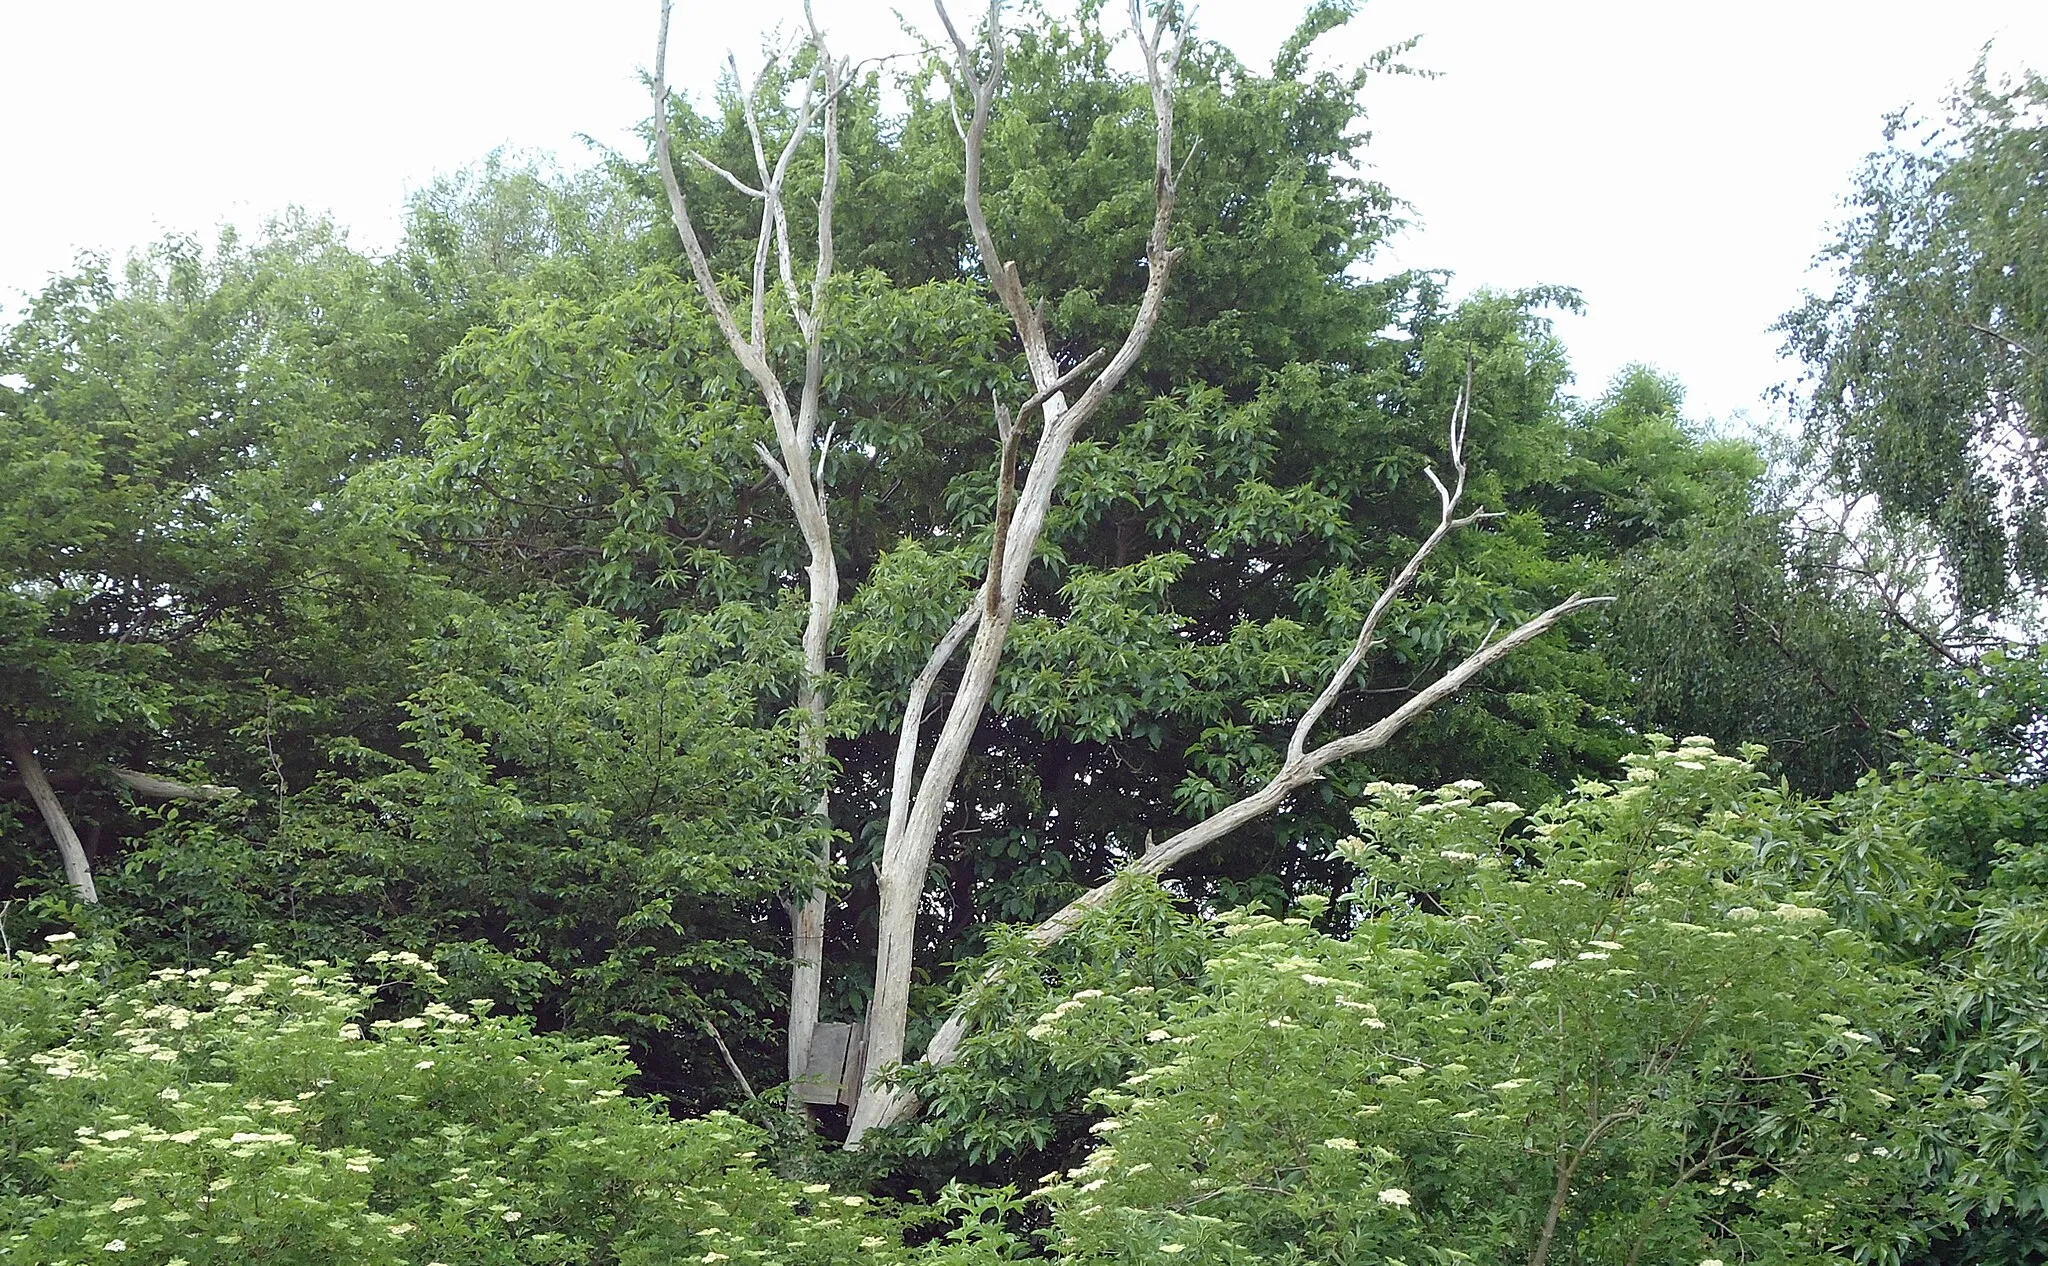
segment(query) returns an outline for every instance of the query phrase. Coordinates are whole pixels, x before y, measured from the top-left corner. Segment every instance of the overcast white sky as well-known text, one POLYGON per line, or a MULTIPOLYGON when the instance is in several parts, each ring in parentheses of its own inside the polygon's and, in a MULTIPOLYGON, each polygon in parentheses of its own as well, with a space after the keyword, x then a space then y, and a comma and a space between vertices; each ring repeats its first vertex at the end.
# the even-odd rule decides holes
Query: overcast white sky
MULTIPOLYGON (((1990 40, 1996 65, 2048 69, 2048 4, 2035 0, 1873 0, 1372 0, 1328 48, 1340 59, 1419 33, 1416 61, 1441 77, 1379 80, 1369 91, 1375 169, 1420 217, 1387 263, 1455 269, 1460 287, 1567 283, 1585 292, 1588 315, 1560 321, 1586 392, 1633 359, 1680 374, 1698 416, 1762 415, 1761 394, 1788 375, 1766 327, 1797 298, 1856 162, 1878 143, 1881 115, 1908 102, 1934 107, 1990 40)), ((0 303, 7 311, 84 248, 119 255, 169 230, 207 233, 224 220, 250 227, 290 203, 332 212, 365 247, 390 245, 406 193, 503 145, 585 161, 583 135, 626 148, 645 107, 636 74, 651 58, 655 1, 369 0, 319 6, 270 0, 151 2, 0 0, 0 303)), ((672 78, 702 91, 728 46, 746 63, 763 27, 794 17, 795 0, 739 4, 678 0, 672 78)), ((1306 0, 1203 0, 1201 29, 1263 66, 1306 0)), ((815 0, 840 49, 862 56, 902 46, 892 8, 926 22, 923 3, 815 0)))

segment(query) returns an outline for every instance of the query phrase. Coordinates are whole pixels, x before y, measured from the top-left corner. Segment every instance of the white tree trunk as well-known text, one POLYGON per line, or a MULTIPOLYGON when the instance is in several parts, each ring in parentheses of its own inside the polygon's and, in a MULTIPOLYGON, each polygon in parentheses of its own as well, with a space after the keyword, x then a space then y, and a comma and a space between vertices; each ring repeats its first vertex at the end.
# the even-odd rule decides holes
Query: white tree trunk
POLYGON ((10 730, 6 736, 7 749, 32 800, 40 812, 56 843, 66 878, 82 903, 96 904, 99 900, 88 858, 26 734, 19 730, 10 730))
MULTIPOLYGON (((794 128, 776 160, 771 165, 753 95, 739 81, 737 63, 731 63, 761 182, 757 189, 700 156, 696 161, 762 204, 745 332, 723 294, 690 214, 671 151, 665 63, 671 17, 671 0, 663 0, 653 89, 657 164, 691 270, 729 348, 754 380, 771 417, 776 448, 756 447, 784 490, 808 548, 809 610, 803 638, 804 676, 799 688, 800 758, 816 796, 812 810, 822 829, 816 862, 822 875, 832 864, 832 841, 826 740, 828 655, 840 588, 824 482, 824 453, 816 452, 824 366, 823 335, 827 290, 834 267, 833 209, 840 164, 837 119, 845 66, 832 58, 814 22, 809 37, 818 61, 803 83, 794 128), (784 189, 792 161, 815 123, 821 125, 825 165, 818 205, 817 251, 806 300, 795 274, 784 189), (766 324, 773 258, 785 303, 804 339, 804 372, 794 405, 770 356, 766 324)), ((821 882, 786 905, 792 928, 790 1008, 786 1031, 791 1110, 802 1110, 794 1085, 802 1075, 819 1018, 828 894, 821 882)))
MULTIPOLYGON (((821 684, 825 676, 827 637, 837 602, 836 570, 820 569, 814 562, 811 613, 805 636, 806 676, 799 701, 804 713, 803 759, 818 788, 813 814, 824 826, 814 859, 822 875, 832 864, 830 796, 826 778, 826 697, 821 684), (821 575, 831 575, 828 592, 819 593, 821 575)), ((822 883, 787 906, 792 930, 790 1005, 786 1029, 788 1080, 793 1087, 805 1074, 808 1055, 821 1013, 823 960, 828 894, 822 883)), ((799 1104, 792 1089, 792 1108, 799 1104)))

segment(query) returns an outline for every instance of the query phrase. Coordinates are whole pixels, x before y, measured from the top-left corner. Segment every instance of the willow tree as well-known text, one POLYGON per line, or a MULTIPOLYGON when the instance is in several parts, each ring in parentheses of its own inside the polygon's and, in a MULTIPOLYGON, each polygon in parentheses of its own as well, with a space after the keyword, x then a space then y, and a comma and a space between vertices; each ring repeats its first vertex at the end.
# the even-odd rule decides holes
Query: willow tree
POLYGON ((1780 327, 1809 372, 1798 399, 1811 437, 1851 495, 1873 495, 1885 517, 1928 532, 1941 551, 1958 607, 1981 618, 2034 618, 2048 589, 2048 80, 2032 72, 2001 83, 1980 63, 1936 121, 1895 114, 1885 128, 1886 146, 1867 160, 1847 201, 1850 214, 1821 258, 1836 273, 1834 287, 1786 315, 1780 327))
MULTIPOLYGON (((914 1113, 917 1104, 888 1075, 904 1062, 918 919, 930 865, 992 694, 1075 440, 1137 367, 1163 315, 1180 252, 1174 242, 1176 196, 1196 145, 1176 138, 1174 106, 1188 30, 1178 6, 1165 5, 1149 16, 1132 0, 1128 16, 1151 112, 1150 219, 1139 261, 1143 289, 1118 340, 1084 351, 1061 338, 1047 303, 1033 292, 1026 268, 992 231, 984 203, 985 151, 1003 97, 1005 44, 1000 0, 993 0, 966 34, 937 6, 950 47, 934 54, 948 88, 962 159, 961 209, 981 278, 1010 323, 1024 380, 990 400, 990 420, 999 442, 987 550, 952 622, 931 648, 900 709, 877 876, 880 908, 867 1038, 867 1080, 849 1127, 848 1141, 914 1113)), ((827 343, 833 321, 834 221, 840 190, 840 107, 851 78, 813 19, 788 73, 762 76, 750 90, 734 79, 754 170, 742 175, 697 152, 682 156, 758 205, 751 270, 721 278, 694 217, 671 139, 665 57, 670 15, 665 1, 654 78, 657 164, 692 277, 727 347, 757 391, 772 434, 757 453, 788 501, 809 554, 804 683, 799 696, 819 816, 830 815, 825 754, 833 627, 842 599, 824 458, 831 445, 827 343), (808 147, 817 150, 816 187, 797 214, 816 221, 808 242, 792 231, 796 166, 808 147), (762 121, 770 106, 788 123, 778 145, 762 121), (786 319, 796 337, 778 342, 774 331, 786 319)), ((1426 472, 1438 493, 1439 521, 1375 598, 1352 642, 1294 726, 1277 770, 1259 787, 1146 850, 1130 869, 1157 876, 1277 807, 1335 763, 1377 749, 1493 664, 1599 598, 1570 597, 1482 644, 1379 721, 1318 741, 1315 733, 1376 647, 1382 620, 1445 538, 1492 515, 1463 507, 1472 388, 1470 374, 1448 421, 1451 479, 1426 472)), ((799 1076, 817 1020, 826 896, 821 887, 791 902, 794 954, 788 1062, 799 1076)), ((1051 945, 1113 890, 1108 877, 1033 930, 1034 942, 1051 945)), ((942 1028, 922 1058, 950 1062, 967 1025, 958 1014, 942 1028)))

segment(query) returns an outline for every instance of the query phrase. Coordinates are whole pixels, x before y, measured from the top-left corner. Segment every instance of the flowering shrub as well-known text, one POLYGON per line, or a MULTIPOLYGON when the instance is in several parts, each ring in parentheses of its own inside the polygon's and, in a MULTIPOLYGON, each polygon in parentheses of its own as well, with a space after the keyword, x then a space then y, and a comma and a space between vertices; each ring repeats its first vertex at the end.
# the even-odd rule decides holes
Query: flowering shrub
MULTIPOLYGON (((1077 1168, 1047 1176, 1059 1251, 1070 1261, 1559 1262, 1648 1263, 1894 1261, 1915 1233, 1913 1165, 1932 1093, 1888 1049, 1912 1018, 1909 995, 1872 963, 1867 940, 1761 866, 1742 826, 1750 804, 1767 800, 1748 765, 1696 739, 1631 758, 1621 786, 1591 783, 1533 817, 1467 781, 1432 793, 1379 783, 1340 852, 1362 871, 1346 903, 1355 928, 1338 940, 1311 926, 1334 913, 1327 902, 1304 902, 1303 917, 1226 916, 1204 988, 1144 1035, 1149 1057, 1115 1089, 1097 1092, 1099 1147, 1077 1168)), ((1041 1020, 1046 1041, 1098 1045, 1119 1003, 1106 995, 1041 1020)))
POLYGON ((991 954, 962 971, 972 983, 961 1000, 975 1023, 956 1063, 937 1069, 914 1065, 903 1074, 926 1107, 914 1123, 869 1135, 865 1148, 935 1176, 968 1173, 984 1180, 1022 1185, 1049 1166, 1076 1164, 1090 1143, 1088 1092, 1117 1082, 1142 1059, 1148 1017, 1157 1019, 1200 984, 1214 933, 1176 908, 1172 896, 1154 884, 1122 884, 1110 901, 1088 913, 1071 935, 1048 949, 1032 946, 1021 936, 997 928, 991 954), (1115 1000, 1091 1012, 1090 1004, 1107 996, 1115 1000), (1078 1040, 1084 1025, 1093 1040, 1078 1040), (1049 1041, 1057 1024, 1062 1039, 1049 1041))
POLYGON ((632 1069, 615 1042, 541 1037, 480 1007, 431 1001, 434 968, 409 954, 372 956, 384 979, 365 986, 331 963, 288 964, 261 954, 207 968, 163 970, 132 986, 102 984, 108 964, 61 936, 43 953, 17 954, 0 969, 0 1263, 58 1266, 100 1262, 187 1266, 226 1262, 390 1264, 705 1263, 896 1261, 906 1256, 894 1217, 862 1196, 780 1179, 759 1167, 760 1132, 726 1113, 680 1122, 622 1092, 632 1069))

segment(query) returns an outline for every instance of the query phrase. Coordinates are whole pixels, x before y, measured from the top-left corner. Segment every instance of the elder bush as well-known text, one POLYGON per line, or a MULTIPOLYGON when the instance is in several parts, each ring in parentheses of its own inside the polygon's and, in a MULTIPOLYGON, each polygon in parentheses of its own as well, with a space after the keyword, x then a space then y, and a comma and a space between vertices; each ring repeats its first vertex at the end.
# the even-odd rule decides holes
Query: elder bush
MULTIPOLYGON (((1895 1260, 1918 1233, 1916 1161, 1940 1092, 1891 1051, 1916 1015, 1909 979, 1886 974, 1865 939, 1760 863, 1745 818, 1775 805, 1747 762, 1715 752, 1705 740, 1659 741, 1618 786, 1591 782, 1534 816, 1466 781, 1431 793, 1380 783, 1339 852, 1362 872, 1340 906, 1310 900, 1297 918, 1226 915, 1203 988, 1145 1033, 1147 1056, 1119 1087, 1097 1093, 1100 1144, 1081 1167, 1047 1177, 1058 1252, 1072 1262, 1396 1262, 1804 1263, 1895 1260), (1342 940, 1318 930, 1310 920, 1354 924, 1342 940)), ((1106 992, 1054 1008, 1032 1030, 1054 1048, 1100 1049, 1154 1012, 1106 992)))
POLYGON ((544 1263, 889 1262, 906 1258, 896 1219, 861 1196, 778 1178, 760 1166, 761 1132, 727 1113, 681 1122, 622 1092, 632 1069, 615 1040, 581 1041, 535 1035, 523 1024, 431 999, 435 971, 411 954, 372 956, 384 978, 362 983, 331 963, 288 964, 261 953, 210 967, 163 970, 133 985, 106 984, 111 957, 60 937, 43 953, 17 954, 0 966, 0 1262, 56 1266, 103 1262, 185 1266, 245 1261, 376 1266, 537 1266, 544 1263))

